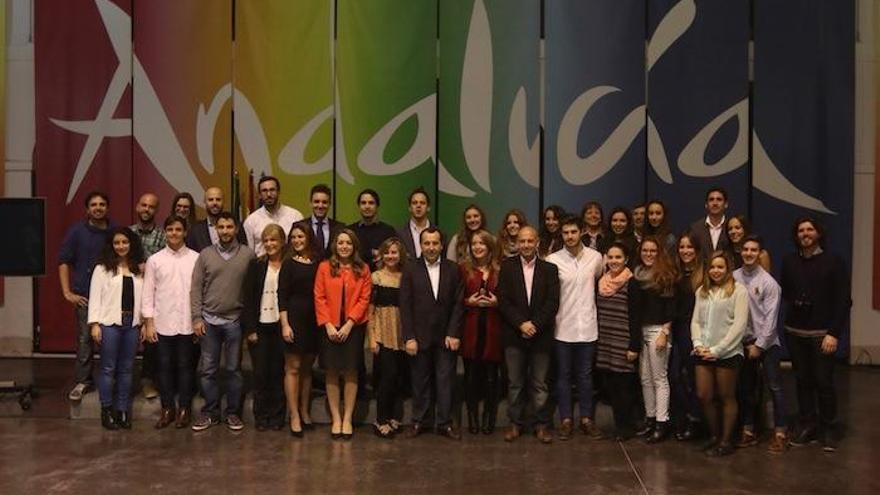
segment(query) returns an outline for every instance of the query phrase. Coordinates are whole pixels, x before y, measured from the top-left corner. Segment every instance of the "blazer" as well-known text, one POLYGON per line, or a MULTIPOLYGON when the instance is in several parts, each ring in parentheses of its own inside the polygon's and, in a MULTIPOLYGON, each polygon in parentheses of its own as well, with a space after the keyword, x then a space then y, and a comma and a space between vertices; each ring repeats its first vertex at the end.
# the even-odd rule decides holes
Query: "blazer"
POLYGON ((502 338, 505 346, 529 347, 534 346, 543 351, 548 351, 552 348, 555 326, 555 318, 558 310, 560 297, 560 285, 557 265, 540 259, 536 260, 532 289, 531 303, 527 297, 525 283, 520 256, 503 260, 499 275, 497 297, 499 301, 499 310, 503 319, 502 338), (537 328, 537 334, 529 339, 523 338, 518 326, 527 321, 531 321, 537 328))
MULTIPOLYGON (((418 239, 414 239, 410 227, 409 219, 405 224, 396 230, 397 236, 402 242, 408 254, 410 259, 415 259, 415 243, 419 241, 418 239)), ((448 242, 444 233, 441 230, 441 257, 445 257, 446 249, 448 242)), ((433 223, 429 225, 436 227, 433 223)))
MULTIPOLYGON (((711 235, 706 221, 706 217, 703 217, 696 221, 690 226, 689 230, 695 237, 700 246, 701 252, 704 260, 708 260, 714 250, 712 244, 711 235)), ((717 250, 726 250, 730 249, 730 242, 727 233, 727 221, 726 218, 718 241, 717 250)))
MULTIPOLYGON (((87 321, 89 324, 96 323, 103 325, 122 325, 122 320, 121 306, 123 287, 123 275, 118 270, 115 275, 111 272, 106 270, 103 265, 98 264, 94 268, 91 278, 89 294, 88 315, 87 321)), ((141 322, 141 300, 143 284, 143 275, 132 276, 133 280, 134 297, 133 316, 132 326, 138 326, 141 322)))
MULTIPOLYGON (((330 238, 326 239, 327 243, 327 247, 320 246, 312 228, 312 217, 311 215, 293 224, 297 226, 304 228, 312 229, 312 242, 313 262, 319 262, 330 257, 330 244, 337 230, 347 227, 341 222, 339 222, 328 217, 324 219, 329 225, 330 238)), ((364 260, 364 262, 368 262, 368 260, 364 260)))
MULTIPOLYGON (((189 248, 198 253, 205 248, 212 245, 212 243, 208 228, 208 220, 204 219, 196 222, 191 226, 189 226, 185 243, 189 248)), ((247 245, 246 236, 243 228, 239 225, 237 236, 239 243, 246 246, 247 245)))
POLYGON ((400 314, 404 341, 416 339, 420 351, 428 349, 435 345, 443 346, 446 337, 460 338, 463 313, 463 285, 458 267, 455 263, 446 259, 441 256, 438 296, 435 300, 424 257, 409 261, 403 269, 400 288, 400 314))
MULTIPOLYGON (((244 280, 242 292, 243 306, 241 316, 242 330, 244 335, 248 335, 255 332, 259 324, 262 296, 266 277, 269 265, 267 260, 255 258, 250 261, 244 280)), ((279 268, 279 288, 280 286, 280 266, 279 268)), ((279 314, 280 312, 280 296, 279 298, 279 314)))
POLYGON ((330 323, 338 327, 346 322, 341 318, 344 311, 345 319, 350 319, 357 325, 366 323, 368 316, 367 312, 371 298, 372 286, 371 274, 365 265, 359 278, 355 278, 352 269, 342 269, 336 277, 332 276, 329 261, 325 260, 319 264, 315 280, 314 291, 316 318, 318 326, 323 326, 330 323), (345 307, 342 306, 342 299, 343 289, 345 294, 345 307))

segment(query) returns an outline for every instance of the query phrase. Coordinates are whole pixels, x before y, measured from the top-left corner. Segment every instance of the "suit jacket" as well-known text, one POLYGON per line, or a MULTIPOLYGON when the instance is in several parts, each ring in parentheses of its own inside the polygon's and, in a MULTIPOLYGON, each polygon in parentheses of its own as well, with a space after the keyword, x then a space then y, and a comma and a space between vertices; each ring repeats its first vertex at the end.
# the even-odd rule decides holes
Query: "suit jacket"
POLYGON ((242 331, 245 336, 255 332, 259 323, 261 302, 266 276, 268 269, 268 261, 255 258, 250 261, 243 283, 242 293, 243 305, 241 316, 242 331))
MULTIPOLYGON (((409 220, 405 224, 396 230, 397 236, 402 242, 407 251, 410 259, 415 259, 415 245, 420 239, 414 239, 410 227, 409 220)), ((441 250, 441 257, 445 257, 446 250, 446 246, 448 242, 445 235, 441 232, 442 243, 441 250)), ((431 224, 430 226, 435 226, 437 225, 431 224)))
MULTIPOLYGON (((207 218, 196 222, 188 228, 187 237, 185 243, 189 248, 198 253, 205 248, 212 245, 211 239, 208 228, 208 223, 207 218)), ((243 228, 239 225, 237 236, 239 243, 245 246, 247 245, 246 236, 243 228)))
POLYGON ((404 340, 416 339, 420 352, 436 345, 444 345, 446 337, 460 338, 463 313, 463 285, 457 264, 441 257, 438 296, 435 301, 426 263, 423 258, 409 261, 403 269, 400 288, 400 315, 404 340))
POLYGON ((727 233, 727 222, 726 218, 722 227, 722 231, 719 237, 717 248, 713 249, 712 244, 711 236, 708 225, 706 223, 706 216, 692 223, 689 229, 691 233, 695 236, 700 246, 702 255, 705 261, 709 258, 714 250, 728 250, 730 246, 730 242, 727 233))
POLYGON ((549 351, 552 347, 555 325, 555 318, 558 310, 560 297, 560 285, 557 265, 537 258, 533 279, 531 301, 527 297, 521 257, 517 256, 503 261, 499 272, 498 289, 496 295, 499 301, 499 308, 503 321, 502 337, 505 347, 512 345, 523 347, 536 346, 542 350, 549 351), (527 321, 531 321, 537 328, 537 334, 530 338, 523 338, 518 326, 527 321))
POLYGON ((295 223, 294 225, 305 228, 312 229, 312 247, 314 262, 319 262, 330 257, 330 244, 336 231, 345 227, 343 223, 334 220, 330 218, 324 218, 327 223, 328 221, 330 236, 327 240, 326 238, 327 245, 326 249, 318 244, 318 240, 314 233, 315 232, 312 226, 312 215, 295 223))

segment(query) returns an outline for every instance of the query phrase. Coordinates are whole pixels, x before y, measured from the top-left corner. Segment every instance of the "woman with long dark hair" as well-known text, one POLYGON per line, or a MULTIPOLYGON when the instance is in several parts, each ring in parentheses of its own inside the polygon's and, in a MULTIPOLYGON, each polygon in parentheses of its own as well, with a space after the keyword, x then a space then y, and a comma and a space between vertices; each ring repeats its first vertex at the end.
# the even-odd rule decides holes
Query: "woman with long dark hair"
POLYGON ((349 440, 353 434, 352 418, 358 388, 358 369, 363 358, 365 331, 372 284, 368 265, 360 258, 358 239, 352 230, 345 228, 336 231, 330 244, 330 257, 319 265, 314 287, 315 306, 318 326, 323 328, 320 351, 321 363, 326 371, 326 391, 332 420, 331 435, 333 439, 349 440), (340 375, 344 382, 343 396, 344 410, 340 415, 340 375))
POLYGON ((539 237, 539 243, 538 254, 541 259, 546 258, 546 256, 561 249, 563 245, 560 223, 566 214, 564 209, 560 206, 556 205, 551 205, 544 209, 542 216, 539 237))
POLYGON ((497 241, 499 253, 499 261, 511 257, 517 256, 519 250, 517 242, 517 236, 521 228, 529 224, 524 213, 518 209, 511 209, 505 214, 503 223, 497 234, 497 241))
POLYGON ((660 245, 670 257, 673 257, 676 251, 676 247, 677 238, 672 232, 670 225, 668 210, 663 202, 655 199, 650 201, 646 204, 646 208, 644 230, 644 235, 656 238, 660 243, 660 245))
POLYGON ((138 345, 142 337, 139 327, 141 323, 141 297, 143 282, 140 264, 144 262, 143 250, 138 236, 127 227, 117 227, 112 230, 92 274, 89 297, 88 322, 93 340, 101 349, 101 366, 98 384, 99 397, 101 405, 101 422, 103 427, 110 430, 131 428, 131 404, 132 372, 138 345))
POLYGON ((628 267, 632 269, 635 265, 638 242, 633 232, 633 223, 629 210, 623 207, 615 207, 610 212, 605 230, 606 234, 600 247, 600 252, 605 253, 610 246, 615 243, 619 243, 623 246, 628 262, 628 267))
MULTIPOLYGON (((742 246, 746 237, 752 234, 751 225, 745 215, 735 215, 727 220, 726 228, 726 232, 730 241, 729 248, 732 260, 736 269, 741 268, 743 263, 741 256, 742 246)), ((770 272, 771 266, 771 259, 769 254, 766 249, 762 248, 759 256, 758 263, 765 271, 770 272)))
POLYGON ((312 368, 318 348, 319 329, 316 321, 314 291, 317 266, 312 248, 313 244, 313 230, 306 225, 294 224, 289 231, 287 254, 281 268, 279 284, 279 302, 281 329, 281 336, 285 346, 284 361, 285 376, 284 387, 290 421, 289 428, 292 436, 301 437, 304 431, 313 427, 310 414, 311 398, 312 368))
POLYGON ((446 257, 452 261, 459 263, 465 261, 469 253, 470 241, 475 232, 486 228, 486 216, 482 209, 476 204, 470 204, 464 210, 462 216, 462 223, 458 232, 451 238, 447 247, 446 257))
POLYGON ((726 456, 733 453, 732 436, 737 419, 738 407, 736 396, 736 385, 738 373, 743 361, 743 349, 742 342, 748 320, 748 296, 745 288, 734 280, 732 273, 732 262, 728 253, 717 251, 710 257, 703 285, 696 293, 696 301, 691 326, 691 333, 696 361, 696 376, 697 392, 712 436, 703 448, 709 456, 726 456))
POLYGON ((496 294, 499 269, 494 238, 488 231, 480 230, 472 236, 469 259, 460 265, 465 287, 464 298, 465 313, 463 323, 461 350, 465 368, 465 398, 468 420, 468 430, 472 435, 481 432, 491 434, 495 427, 499 394, 499 367, 502 359, 501 342, 501 323, 496 294), (479 404, 482 400, 483 404, 482 418, 479 413, 479 404))

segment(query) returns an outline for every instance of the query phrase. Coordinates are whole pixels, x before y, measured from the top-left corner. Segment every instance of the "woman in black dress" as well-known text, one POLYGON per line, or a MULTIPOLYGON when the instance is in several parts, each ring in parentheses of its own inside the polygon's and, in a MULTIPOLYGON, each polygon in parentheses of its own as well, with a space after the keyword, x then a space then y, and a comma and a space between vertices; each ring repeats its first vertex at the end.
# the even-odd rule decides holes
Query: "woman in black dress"
POLYGON ((310 412, 312 368, 317 351, 318 333, 315 313, 313 289, 317 266, 313 259, 312 246, 312 229, 295 224, 291 229, 288 238, 289 253, 282 265, 279 283, 279 301, 282 335, 285 344, 285 374, 284 385, 290 416, 290 430, 292 435, 299 437, 304 429, 308 429, 312 426, 310 412))

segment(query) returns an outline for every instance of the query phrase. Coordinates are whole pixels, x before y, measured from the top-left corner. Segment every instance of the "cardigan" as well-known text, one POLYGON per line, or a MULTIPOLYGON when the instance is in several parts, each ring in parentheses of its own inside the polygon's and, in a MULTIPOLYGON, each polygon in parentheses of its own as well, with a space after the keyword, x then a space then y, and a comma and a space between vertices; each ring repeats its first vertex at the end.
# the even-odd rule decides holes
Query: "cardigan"
MULTIPOLYGON (((123 275, 119 269, 115 275, 98 263, 93 270, 90 285, 87 323, 91 324, 110 325, 122 325, 122 312, 121 308, 123 287, 123 275)), ((134 302, 132 326, 139 326, 141 322, 141 297, 143 285, 143 277, 139 275, 129 275, 133 278, 134 296, 134 302)))

